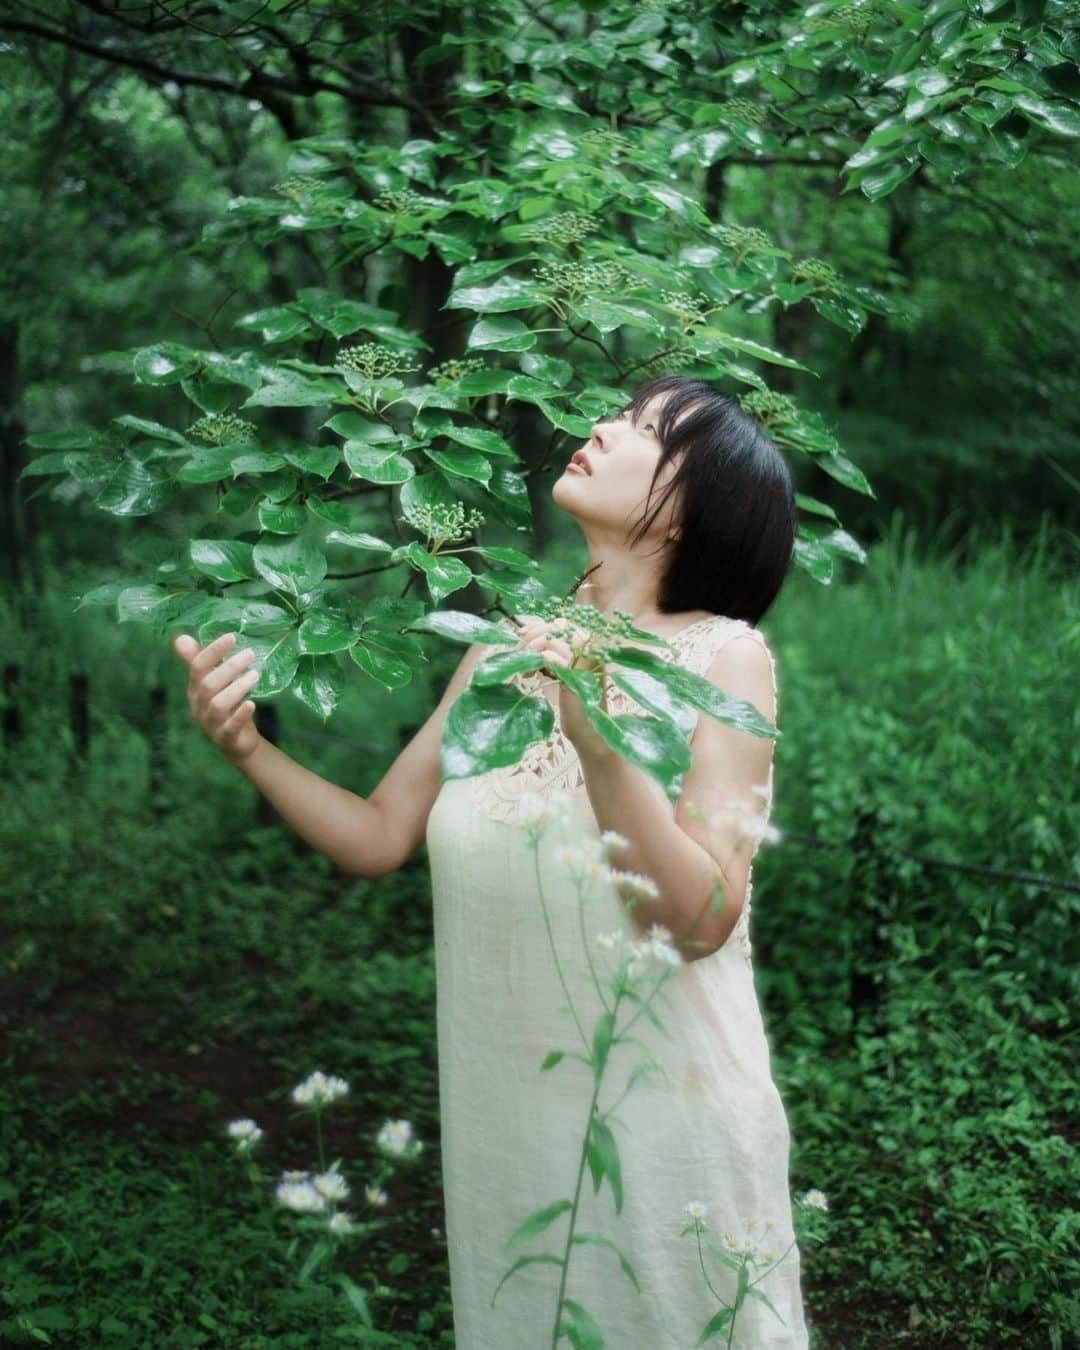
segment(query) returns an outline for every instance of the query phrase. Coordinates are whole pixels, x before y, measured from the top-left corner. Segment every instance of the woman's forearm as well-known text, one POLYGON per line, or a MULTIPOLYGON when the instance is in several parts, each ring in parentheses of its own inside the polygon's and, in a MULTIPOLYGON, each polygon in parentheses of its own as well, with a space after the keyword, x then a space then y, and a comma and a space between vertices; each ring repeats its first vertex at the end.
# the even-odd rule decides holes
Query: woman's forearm
POLYGON ((297 834, 348 874, 371 878, 382 876, 400 865, 395 838, 387 830, 380 807, 358 795, 321 777, 292 759, 271 742, 263 738, 252 752, 236 765, 297 834))
POLYGON ((578 748, 586 787, 600 829, 616 831, 628 840, 628 847, 611 859, 619 870, 636 872, 652 879, 659 892, 659 899, 637 899, 630 912, 642 933, 654 922, 666 927, 687 961, 705 956, 725 941, 740 913, 740 898, 732 895, 717 861, 675 822, 661 785, 609 747, 593 743, 578 748), (709 912, 717 888, 723 889, 723 900, 716 915, 709 912))

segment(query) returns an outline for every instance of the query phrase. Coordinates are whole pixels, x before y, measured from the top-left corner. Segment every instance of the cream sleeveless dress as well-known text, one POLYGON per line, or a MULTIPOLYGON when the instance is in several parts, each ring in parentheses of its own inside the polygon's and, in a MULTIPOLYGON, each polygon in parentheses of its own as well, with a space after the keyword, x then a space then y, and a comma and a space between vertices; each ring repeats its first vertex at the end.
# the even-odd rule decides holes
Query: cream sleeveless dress
MULTIPOLYGON (((554 1261, 532 1262, 513 1274, 492 1299, 502 1277, 522 1254, 565 1255, 570 1211, 510 1253, 504 1247, 514 1231, 536 1210, 575 1197, 593 1087, 592 1069, 572 1054, 589 1055, 594 1025, 604 1010, 588 970, 614 971, 619 952, 596 941, 598 934, 640 937, 610 882, 594 878, 582 901, 557 847, 600 835, 573 746, 556 722, 550 738, 530 746, 520 764, 443 784, 427 825, 436 948, 438 1060, 445 1218, 457 1350, 544 1350, 551 1345, 562 1270, 554 1261), (538 805, 536 797, 565 806, 561 823, 548 824, 534 850, 525 822, 538 805), (555 1048, 568 1054, 545 1072, 540 1065, 555 1048)), ((612 1048, 596 1106, 614 1136, 621 1166, 623 1204, 618 1215, 607 1177, 596 1194, 588 1165, 581 1175, 575 1234, 600 1235, 627 1259, 641 1288, 635 1289, 611 1246, 589 1241, 572 1244, 564 1297, 587 1309, 609 1350, 692 1350, 713 1314, 735 1301, 736 1272, 703 1249, 713 1296, 706 1284, 686 1203, 704 1204, 705 1239, 731 1252, 749 1235, 772 1260, 749 1268, 750 1282, 777 1310, 749 1295, 738 1310, 732 1344, 740 1350, 801 1350, 808 1346, 790 1201, 788 1121, 774 1080, 751 965, 747 904, 723 948, 700 960, 669 966, 654 1007, 664 1032, 639 1015, 626 1042, 612 1048)), ((759 631, 742 621, 714 615, 676 633, 662 656, 702 675, 723 643, 744 637, 767 646, 759 631)), ((644 711, 620 691, 611 690, 611 711, 644 711)), ((539 692, 539 673, 513 677, 522 692, 539 692)), ((640 992, 646 997, 663 972, 654 961, 640 992)), ((624 1028, 636 1007, 622 999, 616 1027, 624 1028)), ((726 1328, 706 1345, 727 1345, 726 1328)))

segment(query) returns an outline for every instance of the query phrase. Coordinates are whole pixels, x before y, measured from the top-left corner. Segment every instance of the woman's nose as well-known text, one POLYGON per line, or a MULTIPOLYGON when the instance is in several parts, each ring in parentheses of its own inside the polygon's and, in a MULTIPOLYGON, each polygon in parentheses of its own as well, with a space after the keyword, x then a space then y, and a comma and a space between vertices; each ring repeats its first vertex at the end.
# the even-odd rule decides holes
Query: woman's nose
POLYGON ((603 423, 595 423, 592 429, 591 442, 602 451, 606 448, 605 437, 607 433, 603 423))

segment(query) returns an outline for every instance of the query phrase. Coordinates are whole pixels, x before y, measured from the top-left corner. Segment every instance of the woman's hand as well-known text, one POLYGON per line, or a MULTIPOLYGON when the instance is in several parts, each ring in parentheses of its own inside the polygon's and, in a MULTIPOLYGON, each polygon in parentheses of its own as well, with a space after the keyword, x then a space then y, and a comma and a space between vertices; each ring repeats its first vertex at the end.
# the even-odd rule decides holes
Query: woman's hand
MULTIPOLYGON (((607 709, 607 679, 602 664, 581 653, 581 649, 588 637, 587 631, 564 620, 551 620, 527 617, 517 634, 522 648, 543 652, 549 655, 549 664, 599 673, 601 688, 601 708, 607 709)), ((559 681, 559 717, 562 730, 581 755, 606 753, 609 748, 590 723, 581 699, 564 683, 559 681)))
POLYGON ((262 737, 254 723, 255 702, 245 699, 259 677, 257 670, 244 670, 255 657, 252 649, 245 649, 223 659, 236 641, 236 634, 227 632, 203 648, 191 635, 180 635, 171 644, 173 652, 189 667, 187 699, 192 717, 207 737, 235 767, 240 765, 258 746, 262 737))

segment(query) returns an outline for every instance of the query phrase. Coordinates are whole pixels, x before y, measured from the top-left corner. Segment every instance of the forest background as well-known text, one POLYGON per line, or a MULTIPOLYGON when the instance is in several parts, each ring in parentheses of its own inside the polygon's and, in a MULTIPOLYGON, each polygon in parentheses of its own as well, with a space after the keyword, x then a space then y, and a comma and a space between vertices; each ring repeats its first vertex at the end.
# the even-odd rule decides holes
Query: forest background
POLYGON ((789 455, 801 505, 796 565, 762 627, 777 657, 780 701, 774 822, 781 833, 754 865, 754 969, 792 1132, 792 1188, 828 1194, 828 1239, 804 1248, 804 1286, 815 1346, 1065 1346, 1080 1337, 1076 1242, 1075 921, 1077 905, 1076 562, 1080 437, 1076 287, 1080 29, 1070 4, 982 0, 882 3, 301 4, 280 0, 162 6, 15 0, 1 15, 0 342, 3 705, 0 1335, 5 1344, 212 1346, 452 1343, 440 1175, 430 894, 423 850, 395 877, 357 882, 296 841, 191 723, 170 636, 242 630, 261 646, 260 722, 290 754, 333 781, 367 794, 437 699, 461 651, 433 609, 494 617, 570 587, 584 561, 579 532, 550 502, 550 485, 593 422, 653 370, 701 374, 744 401, 789 455), (358 1234, 324 1252, 270 1193, 278 1171, 311 1165, 313 1136, 288 1093, 314 1067, 345 1077, 351 1092, 321 1124, 357 1195, 381 1176, 387 1205, 356 1204, 358 1234), (420 1165, 392 1166, 374 1144, 385 1118, 408 1119, 426 1145, 420 1165), (486 516, 462 562, 430 530, 455 501, 486 516), (239 1153, 224 1124, 251 1115, 265 1132, 253 1155, 239 1153))

